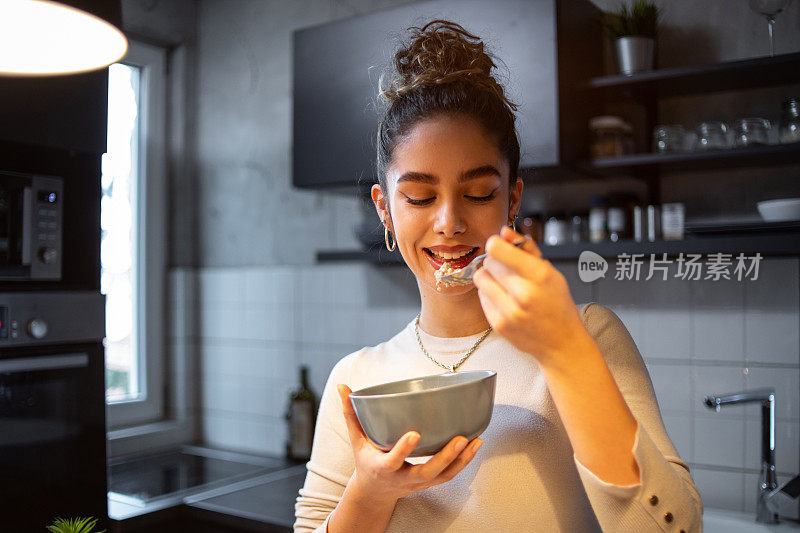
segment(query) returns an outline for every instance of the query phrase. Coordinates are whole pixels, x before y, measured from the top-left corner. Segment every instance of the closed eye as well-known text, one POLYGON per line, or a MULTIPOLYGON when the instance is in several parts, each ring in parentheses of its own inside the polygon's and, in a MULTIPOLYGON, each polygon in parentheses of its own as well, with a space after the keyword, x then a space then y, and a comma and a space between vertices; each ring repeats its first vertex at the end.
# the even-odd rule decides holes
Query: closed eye
POLYGON ((468 199, 479 202, 487 202, 491 200, 495 197, 495 193, 493 190, 493 192, 486 196, 466 196, 468 199))
POLYGON ((409 204, 416 205, 426 205, 432 202, 435 198, 436 197, 432 197, 424 199, 415 199, 408 197, 406 197, 409 204))

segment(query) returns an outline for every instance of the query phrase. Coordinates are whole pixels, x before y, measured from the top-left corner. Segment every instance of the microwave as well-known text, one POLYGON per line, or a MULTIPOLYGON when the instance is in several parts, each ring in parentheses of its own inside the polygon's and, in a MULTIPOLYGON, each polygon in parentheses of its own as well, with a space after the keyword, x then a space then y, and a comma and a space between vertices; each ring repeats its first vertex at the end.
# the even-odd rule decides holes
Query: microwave
POLYGON ((34 175, 8 171, 0 171, 0 280, 60 280, 62 273, 62 259, 63 180, 57 176, 34 175))

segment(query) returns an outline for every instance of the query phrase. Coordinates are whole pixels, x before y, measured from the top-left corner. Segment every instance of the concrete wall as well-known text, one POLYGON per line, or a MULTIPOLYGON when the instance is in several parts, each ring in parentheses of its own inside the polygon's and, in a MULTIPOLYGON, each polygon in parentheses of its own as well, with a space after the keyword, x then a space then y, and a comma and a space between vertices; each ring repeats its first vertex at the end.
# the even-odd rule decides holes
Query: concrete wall
MULTIPOLYGON (((266 453, 282 453, 286 435, 285 409, 289 390, 296 384, 299 364, 309 364, 314 389, 320 393, 331 366, 340 358, 358 348, 384 340, 411 320, 418 310, 418 297, 412 277, 404 267, 382 268, 364 264, 315 265, 316 250, 357 248, 351 229, 364 216, 358 199, 291 189, 291 30, 404 3, 387 1, 343 0, 296 2, 249 0, 202 0, 197 4, 196 171, 176 179, 174 194, 187 195, 187 204, 174 232, 174 248, 186 251, 173 256, 172 283, 198 287, 198 291, 173 300, 173 314, 187 318, 177 341, 190 348, 201 365, 202 438, 213 446, 266 453), (180 240, 193 233, 197 248, 180 240)), ((729 392, 769 384, 778 388, 778 467, 781 478, 798 471, 800 358, 798 312, 798 259, 767 259, 758 281, 600 281, 587 285, 576 279, 574 262, 558 263, 570 280, 575 301, 600 301, 618 312, 630 330, 648 364, 671 437, 687 461, 708 507, 754 510, 758 468, 758 415, 751 409, 730 409, 716 414, 700 406, 703 394, 729 392)), ((696 2, 679 0, 667 3, 660 52, 661 66, 738 59, 766 54, 766 23, 743 2, 709 2, 699 9, 696 2)), ((796 195, 796 166, 776 169, 677 175, 665 178, 663 198, 685 201, 691 215, 753 217, 755 201, 771 195, 796 195)), ((697 108, 736 117, 741 106, 776 108, 780 101, 765 103, 753 96, 725 95, 663 104, 664 115, 692 127, 697 108)), ((800 6, 796 3, 777 20, 777 51, 800 51, 800 6)), ((574 190, 543 186, 529 192, 526 201, 530 208, 556 204, 576 195, 574 190)), ((577 184, 579 202, 586 202, 594 184, 577 184)), ((616 8, 616 0, 595 1, 601 8, 616 8)))

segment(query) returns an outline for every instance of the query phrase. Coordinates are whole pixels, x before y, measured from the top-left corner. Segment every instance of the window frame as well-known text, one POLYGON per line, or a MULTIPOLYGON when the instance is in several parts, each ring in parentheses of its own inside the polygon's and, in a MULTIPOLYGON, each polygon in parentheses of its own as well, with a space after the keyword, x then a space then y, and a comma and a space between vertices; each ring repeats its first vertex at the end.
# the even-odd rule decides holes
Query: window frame
POLYGON ((135 298, 136 327, 134 343, 141 381, 145 394, 143 399, 107 403, 108 429, 120 429, 159 421, 165 418, 165 391, 168 381, 165 377, 166 362, 165 357, 166 349, 164 325, 165 320, 166 222, 167 173, 166 164, 166 149, 167 49, 130 39, 127 55, 119 63, 140 68, 139 130, 138 134, 136 215, 137 219, 137 259, 134 290, 135 298))

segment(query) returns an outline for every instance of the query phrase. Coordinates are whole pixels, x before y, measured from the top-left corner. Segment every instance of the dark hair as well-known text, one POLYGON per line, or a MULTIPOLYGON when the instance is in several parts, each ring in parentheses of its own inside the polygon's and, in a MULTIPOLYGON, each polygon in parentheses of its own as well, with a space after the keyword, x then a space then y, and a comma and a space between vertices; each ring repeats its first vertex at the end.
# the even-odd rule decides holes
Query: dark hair
POLYGON ((457 23, 438 19, 427 23, 422 28, 412 27, 412 42, 396 52, 393 63, 395 73, 388 87, 384 87, 384 75, 381 79, 380 95, 389 105, 380 123, 377 138, 377 167, 378 181, 383 191, 387 192, 386 173, 398 142, 420 121, 440 115, 464 115, 476 121, 496 140, 499 150, 508 161, 510 185, 514 185, 518 172, 520 148, 515 128, 516 105, 505 96, 503 88, 489 72, 496 66, 479 38, 469 33, 457 23))

